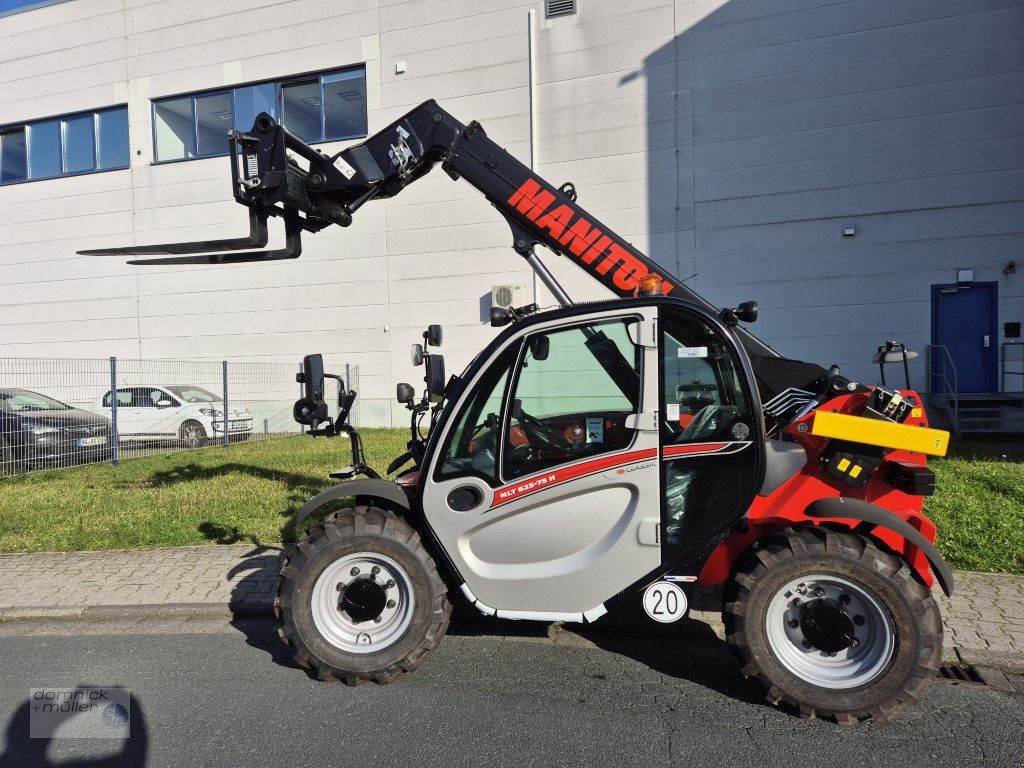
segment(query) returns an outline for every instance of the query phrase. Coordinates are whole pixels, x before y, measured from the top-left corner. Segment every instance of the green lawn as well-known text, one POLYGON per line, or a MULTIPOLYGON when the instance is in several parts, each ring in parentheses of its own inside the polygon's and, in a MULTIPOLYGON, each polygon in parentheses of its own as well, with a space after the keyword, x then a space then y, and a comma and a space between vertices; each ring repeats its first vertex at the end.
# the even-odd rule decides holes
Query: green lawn
MULTIPOLYGON (((347 439, 289 437, 182 453, 127 460, 118 468, 105 465, 36 473, 0 480, 0 552, 163 546, 245 540, 272 542, 291 539, 290 518, 306 499, 332 483, 327 473, 349 463, 347 439)), ((1024 573, 1024 463, 984 451, 960 450, 956 456, 930 463, 938 476, 938 494, 928 500, 927 510, 940 528, 940 548, 954 568, 1024 573)), ((369 462, 380 471, 404 449, 407 433, 401 430, 365 430, 363 434, 369 462)))
POLYGON ((1016 573, 1024 573, 1024 464, 1019 456, 1007 458, 984 449, 984 444, 956 450, 951 457, 932 461, 929 465, 937 474, 937 493, 926 501, 926 511, 937 524, 939 532, 939 548, 952 566, 959 569, 1016 573))
MULTIPOLYGON (((99 465, 33 473, 0 479, 0 548, 1 552, 127 548, 252 540, 274 542, 293 538, 289 520, 308 498, 335 482, 327 475, 351 463, 348 439, 292 436, 192 451, 126 460, 118 467, 99 465)), ((380 472, 405 449, 408 433, 397 430, 364 430, 363 435, 368 462, 380 472)))

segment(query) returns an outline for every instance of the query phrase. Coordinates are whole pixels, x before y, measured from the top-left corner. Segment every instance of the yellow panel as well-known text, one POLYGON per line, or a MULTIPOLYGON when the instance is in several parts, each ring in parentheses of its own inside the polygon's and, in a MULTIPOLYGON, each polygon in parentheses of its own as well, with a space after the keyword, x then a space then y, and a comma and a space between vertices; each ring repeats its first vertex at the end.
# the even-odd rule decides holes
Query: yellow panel
POLYGON ((843 457, 837 465, 837 469, 842 472, 846 472, 847 468, 849 467, 850 463, 849 459, 843 457))
POLYGON ((861 474, 862 468, 860 465, 856 465, 850 470, 849 474, 851 478, 855 479, 861 474))
POLYGON ((919 418, 922 416, 923 412, 922 408, 916 407, 911 410, 911 418, 919 418))
POLYGON ((949 435, 946 431, 824 411, 816 411, 811 429, 812 435, 883 447, 893 449, 913 451, 936 456, 944 456, 948 449, 949 435))

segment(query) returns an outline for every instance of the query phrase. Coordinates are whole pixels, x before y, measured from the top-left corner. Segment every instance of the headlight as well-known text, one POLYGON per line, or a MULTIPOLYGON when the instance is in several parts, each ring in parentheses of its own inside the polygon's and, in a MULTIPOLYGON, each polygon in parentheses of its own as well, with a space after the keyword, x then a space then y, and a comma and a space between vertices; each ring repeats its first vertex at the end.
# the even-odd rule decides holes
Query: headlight
POLYGON ((32 433, 37 436, 59 434, 61 430, 60 428, 49 426, 37 426, 31 428, 32 433))
POLYGON ((201 414, 212 417, 221 417, 221 412, 213 409, 207 408, 202 408, 198 410, 201 414))

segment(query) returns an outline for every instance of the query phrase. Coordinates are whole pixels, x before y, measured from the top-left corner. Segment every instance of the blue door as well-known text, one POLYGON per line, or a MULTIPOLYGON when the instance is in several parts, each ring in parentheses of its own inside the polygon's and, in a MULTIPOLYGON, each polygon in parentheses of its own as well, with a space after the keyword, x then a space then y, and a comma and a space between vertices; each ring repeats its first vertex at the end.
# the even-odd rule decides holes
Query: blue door
POLYGON ((946 346, 956 367, 959 392, 964 393, 997 392, 997 282, 987 282, 964 285, 932 285, 932 343, 946 346))

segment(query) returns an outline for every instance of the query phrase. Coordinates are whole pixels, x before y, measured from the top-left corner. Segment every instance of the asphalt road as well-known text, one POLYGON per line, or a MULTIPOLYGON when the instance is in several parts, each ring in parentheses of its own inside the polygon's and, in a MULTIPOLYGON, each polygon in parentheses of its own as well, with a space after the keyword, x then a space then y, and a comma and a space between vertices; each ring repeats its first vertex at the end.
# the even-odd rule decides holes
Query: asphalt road
POLYGON ((0 686, 4 734, 0 764, 4 768, 54 765, 87 766, 360 766, 602 766, 820 766, 1024 766, 1024 696, 982 686, 933 684, 925 701, 888 724, 843 728, 825 722, 803 720, 762 703, 759 693, 743 681, 723 646, 716 639, 598 639, 596 643, 475 634, 480 629, 456 629, 421 670, 394 685, 352 688, 317 682, 279 656, 272 628, 264 622, 244 622, 235 626, 190 624, 186 635, 170 621, 146 624, 0 625, 0 686), (132 693, 131 740, 125 741, 28 739, 29 688, 122 685, 132 693))

